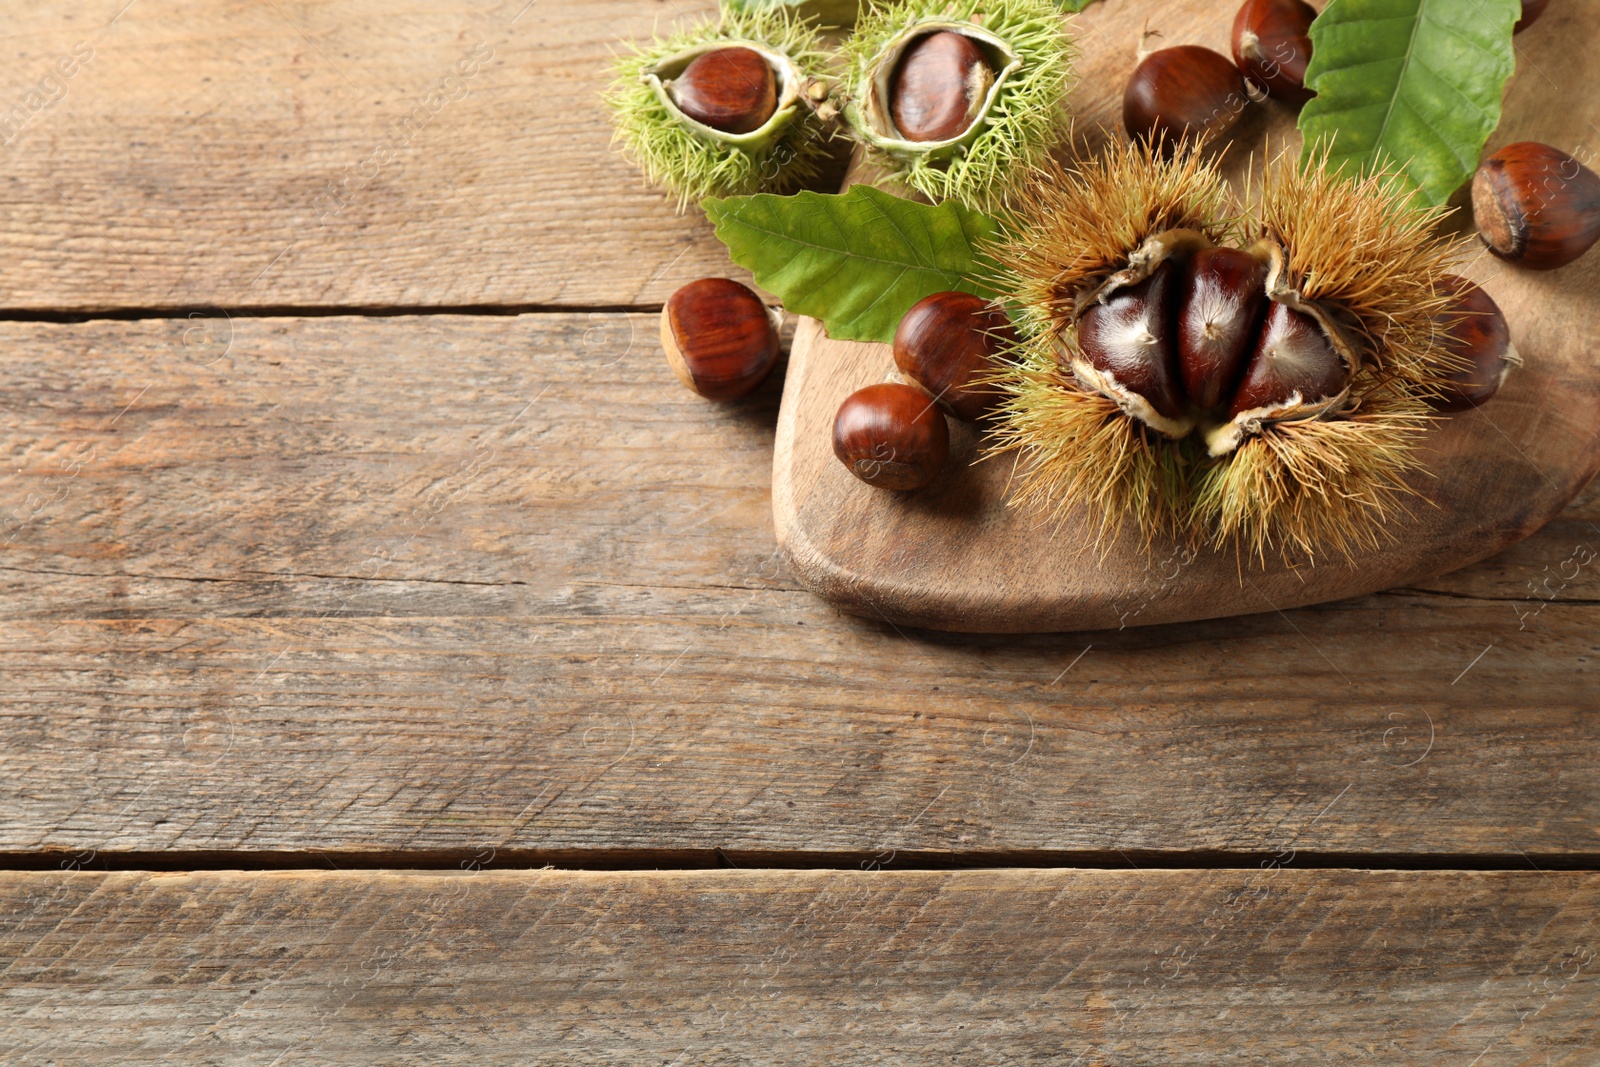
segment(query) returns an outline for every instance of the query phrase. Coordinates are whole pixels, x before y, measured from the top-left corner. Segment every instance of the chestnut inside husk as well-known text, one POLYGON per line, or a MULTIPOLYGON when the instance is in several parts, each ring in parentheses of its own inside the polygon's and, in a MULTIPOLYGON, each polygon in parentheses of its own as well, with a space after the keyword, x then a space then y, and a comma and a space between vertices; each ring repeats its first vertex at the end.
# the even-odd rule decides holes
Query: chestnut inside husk
MULTIPOLYGON (((858 131, 869 143, 893 155, 934 160, 953 158, 984 129, 975 119, 990 107, 1004 82, 1021 67, 1022 61, 1005 41, 970 22, 930 19, 921 21, 890 42, 881 51, 861 104, 858 131), (942 87, 954 93, 981 87, 981 98, 972 99, 970 90, 960 102, 967 121, 930 123, 926 129, 902 130, 896 120, 906 111, 903 104, 897 107, 896 90, 909 88, 903 76, 905 67, 932 42, 945 41, 957 37, 965 44, 964 71, 982 71, 982 80, 961 80, 942 87)), ((919 95, 932 91, 919 88, 919 95)))
POLYGON ((1199 230, 1177 229, 1155 235, 1133 252, 1124 268, 1077 296, 1077 350, 1063 355, 1080 384, 1116 401, 1124 412, 1157 433, 1176 441, 1199 429, 1213 458, 1226 455, 1267 423, 1339 416, 1349 409, 1350 384, 1360 364, 1356 349, 1332 314, 1303 297, 1289 281, 1285 249, 1265 239, 1244 250, 1215 245, 1199 230))
POLYGON ((1297 561, 1336 552, 1350 558, 1383 542, 1386 519, 1405 508, 1436 399, 1467 361, 1440 342, 1455 321, 1444 280, 1463 253, 1463 242, 1437 229, 1443 211, 1416 206, 1387 170, 1353 179, 1326 167, 1326 145, 1299 161, 1271 158, 1243 197, 1225 183, 1216 160, 1190 142, 1169 156, 1151 144, 1113 141, 1101 159, 1044 173, 1024 189, 995 253, 1005 272, 1002 291, 1024 337, 1002 378, 1006 393, 987 454, 1020 450, 1010 501, 1061 518, 1080 508, 1099 515, 1102 547, 1128 524, 1150 543, 1158 535, 1237 549, 1260 561, 1271 551, 1297 561))

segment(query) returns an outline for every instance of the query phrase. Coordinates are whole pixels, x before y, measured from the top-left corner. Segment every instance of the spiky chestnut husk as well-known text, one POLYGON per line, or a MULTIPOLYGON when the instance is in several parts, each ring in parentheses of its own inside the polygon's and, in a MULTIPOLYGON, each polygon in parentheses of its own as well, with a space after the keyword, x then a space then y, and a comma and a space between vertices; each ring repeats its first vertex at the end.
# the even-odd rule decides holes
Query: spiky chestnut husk
POLYGON ((1416 440, 1430 419, 1425 399, 1439 389, 1449 361, 1437 343, 1439 314, 1449 298, 1439 283, 1461 246, 1434 234, 1438 213, 1414 208, 1390 175, 1355 181, 1327 172, 1324 153, 1301 165, 1275 160, 1250 206, 1236 204, 1215 169, 1186 144, 1167 161, 1146 146, 1119 144, 1075 172, 1044 170, 1007 216, 1007 237, 994 252, 1005 270, 1002 288, 1016 301, 1025 337, 1002 384, 1008 393, 995 446, 1022 451, 1012 500, 1060 514, 1081 502, 1099 508, 1102 536, 1132 519, 1147 539, 1170 531, 1194 543, 1231 544, 1261 561, 1274 548, 1287 559, 1331 552, 1350 556, 1380 537, 1384 521, 1402 505, 1416 440), (1345 368, 1341 386, 1316 397, 1290 393, 1265 406, 1239 412, 1191 410, 1184 420, 1166 417, 1098 372, 1080 341, 1078 325, 1088 307, 1153 275, 1162 264, 1223 243, 1246 248, 1266 265, 1266 296, 1315 322, 1345 368))
POLYGON ((1413 491, 1405 478, 1418 466, 1417 445, 1435 418, 1428 399, 1441 395, 1460 362, 1443 343, 1440 324, 1449 322, 1453 293, 1447 284, 1466 244, 1439 233, 1438 223, 1449 210, 1420 207, 1392 170, 1382 169, 1356 180, 1328 167, 1325 149, 1293 162, 1280 157, 1266 167, 1242 236, 1283 251, 1268 283, 1270 297, 1313 314, 1357 370, 1339 403, 1308 414, 1288 411, 1258 419, 1239 419, 1207 436, 1217 460, 1199 468, 1190 507, 1194 533, 1220 549, 1230 546, 1261 563, 1273 552, 1287 560, 1332 554, 1350 559, 1385 542, 1384 523, 1404 511, 1413 491))
POLYGON ((617 58, 614 82, 603 96, 617 126, 614 140, 644 171, 648 181, 676 197, 679 211, 703 197, 791 191, 817 179, 829 154, 827 124, 816 114, 817 94, 825 94, 830 60, 814 27, 789 9, 779 7, 747 11, 724 9, 720 22, 705 22, 617 58), (729 46, 742 46, 760 53, 771 65, 778 82, 777 107, 767 122, 747 134, 731 134, 702 124, 679 110, 666 86, 699 56, 729 46))
POLYGON ((1335 416, 1267 423, 1221 460, 1198 466, 1188 502, 1191 537, 1222 551, 1231 547, 1261 564, 1274 552, 1287 562, 1333 554, 1351 559, 1388 541, 1383 524, 1406 509, 1406 501, 1413 493, 1404 476, 1416 466, 1417 441, 1435 419, 1430 408, 1419 396, 1407 393, 1394 383, 1380 384, 1378 373, 1363 369, 1352 384, 1353 405, 1335 416))
POLYGON ((1072 369, 1081 362, 1075 326, 1085 307, 1121 273, 1149 268, 1144 249, 1174 233, 1207 244, 1220 244, 1233 228, 1227 191, 1217 171, 1218 161, 1185 149, 1166 161, 1147 143, 1112 142, 1103 156, 1069 172, 1052 160, 1021 191, 1003 221, 1009 236, 994 252, 1003 269, 999 287, 1007 296, 1022 339, 997 380, 1005 394, 992 434, 992 453, 1016 449, 1020 461, 1010 500, 1061 521, 1077 504, 1087 504, 1099 517, 1102 546, 1126 518, 1134 520, 1145 539, 1183 534, 1191 469, 1199 456, 1183 439, 1187 426, 1167 435, 1149 425, 1147 405, 1130 395, 1113 396, 1084 386, 1072 369))
POLYGON ((849 66, 844 114, 851 129, 887 175, 937 202, 950 198, 980 210, 994 210, 1033 166, 1041 164, 1067 131, 1067 113, 1061 102, 1070 85, 1074 53, 1060 8, 1049 0, 904 0, 864 12, 843 52, 849 66), (985 55, 995 77, 973 122, 957 136, 940 141, 916 141, 902 137, 891 116, 890 83, 903 52, 920 39, 941 30, 959 33, 971 39, 985 55))

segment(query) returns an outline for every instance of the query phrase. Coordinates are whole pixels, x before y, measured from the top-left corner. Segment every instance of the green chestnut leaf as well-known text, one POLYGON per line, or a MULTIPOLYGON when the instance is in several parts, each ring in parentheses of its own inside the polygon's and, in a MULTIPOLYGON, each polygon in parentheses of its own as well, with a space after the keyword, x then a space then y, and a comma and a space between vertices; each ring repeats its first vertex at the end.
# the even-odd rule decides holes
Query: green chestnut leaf
POLYGON ((1431 205, 1443 205, 1476 170, 1484 144, 1500 122, 1502 89, 1516 67, 1511 32, 1523 9, 1518 0, 1333 0, 1311 27, 1312 55, 1305 82, 1318 95, 1304 106, 1299 122, 1308 156, 1331 142, 1330 167, 1346 166, 1353 176, 1399 164, 1402 178, 1431 205))
POLYGON ((751 271, 759 285, 778 296, 789 311, 820 319, 832 338, 889 343, 906 312, 921 299, 936 292, 961 290, 991 299, 997 294, 988 281, 995 266, 978 249, 998 235, 998 223, 991 217, 949 200, 937 206, 906 200, 860 184, 839 196, 805 191, 790 197, 767 194, 704 200, 702 206, 734 261, 751 271))

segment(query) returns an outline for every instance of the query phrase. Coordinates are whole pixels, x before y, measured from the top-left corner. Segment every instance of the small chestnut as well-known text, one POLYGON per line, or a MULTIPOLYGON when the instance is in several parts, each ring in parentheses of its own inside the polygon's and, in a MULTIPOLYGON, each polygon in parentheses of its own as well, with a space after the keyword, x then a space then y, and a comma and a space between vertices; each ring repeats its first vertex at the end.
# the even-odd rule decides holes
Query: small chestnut
POLYGON ((939 404, 960 420, 975 421, 992 411, 1003 396, 997 387, 982 380, 998 369, 997 357, 1009 345, 1015 345, 1017 338, 1008 317, 987 300, 965 292, 953 291, 931 294, 912 307, 902 320, 892 343, 897 368, 929 392, 939 404))
POLYGON ((1600 176, 1560 149, 1537 142, 1520 142, 1506 146, 1483 161, 1473 179, 1472 198, 1475 220, 1483 240, 1494 256, 1532 270, 1552 270, 1575 261, 1600 239, 1600 176))
POLYGON ((1187 133, 1203 140, 1227 133, 1236 123, 1249 101, 1240 69, 1217 52, 1199 46, 1185 45, 1154 51, 1141 61, 1124 89, 1123 120, 1130 137, 1151 137, 1162 152, 1170 153, 1187 133))
POLYGON ((759 387, 777 364, 781 345, 775 316, 752 290, 727 278, 708 278, 692 282, 673 293, 663 308, 660 333, 669 363, 683 384, 699 395, 717 401, 739 400, 759 387))
POLYGON ((1523 0, 1521 17, 1514 27, 1513 32, 1518 33, 1530 26, 1543 14, 1550 0, 1523 0))
POLYGON ((771 65, 763 55, 748 47, 730 46, 704 53, 693 60, 667 88, 672 100, 684 114, 709 127, 729 134, 746 134, 761 128, 777 111, 777 80, 771 65))
POLYGON ((1241 71, 1273 97, 1295 105, 1303 104, 1316 95, 1305 88, 1305 75, 1312 51, 1309 30, 1317 15, 1316 10, 1302 0, 1246 0, 1237 13, 1233 26, 1232 50, 1235 61, 1241 71))
POLYGON ((1348 384, 1350 373, 1320 325, 1310 316, 1273 300, 1269 306, 1264 325, 1247 369, 1229 411, 1230 420, 1246 412, 1285 404, 1298 394, 1302 402, 1314 403, 1336 395, 1348 384))
POLYGON ((948 455, 949 433, 944 415, 928 396, 917 387, 895 383, 884 383, 866 387, 848 396, 839 409, 833 426, 833 445, 835 454, 854 475, 874 487, 896 490, 917 490, 929 484, 942 468, 948 455))
POLYGON ((1450 372, 1448 392, 1432 401, 1437 409, 1449 412, 1467 410, 1489 400, 1498 390, 1512 368, 1521 362, 1512 345, 1507 321, 1495 301, 1480 287, 1464 278, 1448 275, 1443 281, 1444 286, 1457 295, 1447 311, 1449 322, 1443 343, 1456 362, 1466 364, 1450 372))
POLYGON ((1176 302, 1177 268, 1170 259, 1162 263, 1146 280, 1118 290, 1088 307, 1078 322, 1078 346, 1091 366, 1113 378, 1123 388, 1144 398, 1158 414, 1168 419, 1182 420, 1188 412, 1174 360, 1175 354, 1173 312, 1176 302))
POLYGON ((1194 407, 1210 411, 1221 406, 1237 385, 1253 350, 1266 302, 1267 266, 1249 252, 1217 246, 1199 251, 1190 260, 1178 315, 1178 360, 1184 387, 1194 407))
POLYGON ((890 111, 896 128, 905 140, 920 142, 947 141, 964 133, 979 114, 996 76, 979 46, 965 34, 944 30, 919 38, 906 49, 892 75, 890 86, 890 111))

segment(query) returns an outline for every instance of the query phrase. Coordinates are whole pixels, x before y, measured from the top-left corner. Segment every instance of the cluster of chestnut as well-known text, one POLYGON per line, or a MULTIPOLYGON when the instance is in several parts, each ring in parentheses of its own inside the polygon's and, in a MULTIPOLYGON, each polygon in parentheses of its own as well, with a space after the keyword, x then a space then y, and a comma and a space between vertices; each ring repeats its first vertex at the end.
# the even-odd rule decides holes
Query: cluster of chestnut
MULTIPOLYGON (((1236 123, 1250 102, 1273 98, 1297 107, 1315 96, 1304 84, 1312 52, 1310 28, 1318 12, 1303 0, 1246 0, 1236 15, 1232 29, 1232 60, 1201 46, 1181 45, 1151 52, 1142 58, 1124 90, 1123 121, 1131 137, 1150 137, 1169 150, 1186 136, 1222 136, 1236 123)), ((1514 31, 1519 33, 1542 15, 1549 0, 1523 0, 1523 14, 1514 31)))
POLYGON ((944 467, 950 447, 946 416, 973 423, 992 413, 1004 397, 992 380, 999 367, 998 359, 1017 339, 1008 317, 981 297, 958 291, 935 293, 915 304, 902 319, 893 342, 894 360, 903 381, 870 385, 847 396, 835 416, 832 444, 836 456, 854 475, 873 487, 895 490, 917 490, 930 484, 944 467))
MULTIPOLYGON (((1081 350, 1093 367, 1117 375, 1164 417, 1181 422, 1197 410, 1226 416, 1271 405, 1296 392, 1309 398, 1335 393, 1344 387, 1348 370, 1308 316, 1265 298, 1263 264, 1238 249, 1211 248, 1163 265, 1150 278, 1094 308, 1081 323, 1081 350), (1139 352, 1124 351, 1128 337, 1140 341, 1139 352)), ((975 423, 993 413, 1004 397, 993 381, 1005 352, 1016 343, 1016 333, 1004 312, 970 292, 936 292, 913 306, 900 323, 892 347, 901 380, 870 385, 847 396, 833 425, 833 452, 857 478, 880 489, 915 490, 931 484, 945 465, 949 449, 948 417, 975 423)), ((709 400, 734 401, 750 394, 768 378, 780 358, 779 318, 751 289, 729 279, 709 278, 690 283, 673 294, 663 310, 661 336, 669 362, 684 385, 709 400)), ((1463 278, 1446 280, 1458 297, 1447 313, 1446 345, 1457 368, 1434 405, 1442 411, 1464 410, 1492 398, 1509 369, 1510 335, 1503 313, 1485 291, 1463 278)))
MULTIPOLYGON (((992 63, 968 35, 944 29, 921 37, 908 44, 891 76, 890 108, 897 131, 908 142, 940 142, 959 136, 973 124, 997 76, 992 63)), ((699 55, 668 86, 668 94, 681 112, 700 123, 727 134, 746 134, 761 128, 775 115, 778 103, 777 81, 769 61, 751 47, 728 45, 699 55)))
MULTIPOLYGON (((1233 127, 1251 101, 1270 97, 1298 107, 1315 95, 1305 87, 1305 73, 1311 57, 1310 27, 1318 12, 1302 0, 1246 0, 1235 17, 1232 34, 1233 61, 1203 46, 1181 45, 1151 52, 1141 60, 1124 89, 1123 120, 1130 137, 1147 137, 1168 152, 1185 139, 1222 137, 1233 127)), ((1576 260, 1600 239, 1600 177, 1569 154, 1546 144, 1523 142, 1506 147, 1485 160, 1473 180, 1473 210, 1484 244, 1499 258, 1529 269, 1550 271, 1576 260)), ((1542 16, 1549 0, 1525 0, 1518 33, 1542 16)))
MULTIPOLYGON (((881 488, 907 490, 927 486, 944 466, 950 444, 945 414, 972 423, 992 412, 1003 396, 990 379, 998 368, 997 357, 1017 339, 1005 314, 973 294, 952 291, 934 294, 917 303, 902 320, 893 345, 896 364, 907 382, 886 382, 857 390, 842 403, 834 424, 834 450, 842 462, 863 481, 881 488)), ((661 317, 661 340, 670 365, 683 385, 706 399, 729 402, 749 396, 770 376, 780 357, 779 315, 748 288, 727 278, 706 278, 687 284, 669 297, 661 317)))
POLYGON ((1071 82, 1074 51, 1058 0, 884 0, 856 5, 835 1, 836 12, 819 23, 810 4, 722 0, 719 19, 688 26, 618 58, 606 100, 617 128, 617 142, 644 170, 647 180, 678 197, 680 211, 699 199, 816 189, 841 161, 833 142, 854 140, 881 176, 938 202, 951 199, 982 211, 996 207, 1064 136, 1068 120, 1061 103, 1071 82), (823 35, 822 25, 852 24, 846 37, 823 35))
MULTIPOLYGON (((1167 259, 1147 278, 1091 304, 1078 322, 1079 351, 1088 368, 1076 370, 1080 377, 1100 378, 1113 390, 1132 392, 1148 404, 1147 420, 1176 439, 1201 426, 1216 457, 1236 447, 1238 423, 1289 404, 1313 407, 1333 403, 1349 386, 1353 371, 1316 317, 1268 296, 1268 263, 1251 252, 1229 247, 1205 247, 1167 259)), ((1443 411, 1467 410, 1492 398, 1516 360, 1504 314, 1484 290, 1464 278, 1449 276, 1442 281, 1454 301, 1439 317, 1450 369, 1432 405, 1443 411)))
POLYGON ((1181 45, 1153 51, 1143 56, 1126 85, 1123 102, 1123 122, 1131 137, 1148 137, 1169 152, 1186 137, 1219 138, 1232 129, 1252 101, 1272 97, 1292 105, 1302 105, 1314 95, 1304 85, 1312 48, 1309 32, 1318 12, 1302 0, 1246 0, 1235 17, 1232 34, 1233 61, 1210 49, 1194 45, 1181 45))
MULTIPOLYGON (((892 73, 889 105, 897 132, 908 142, 940 142, 959 136, 973 124, 997 76, 992 63, 968 35, 943 29, 920 37, 908 45, 892 73)), ((740 45, 729 45, 698 55, 668 86, 668 94, 681 112, 700 123, 727 134, 746 134, 761 128, 775 115, 778 103, 778 83, 769 61, 754 49, 740 45)))
MULTIPOLYGON (((1349 388, 1355 368, 1306 313, 1267 296, 1265 260, 1250 250, 1205 246, 1185 250, 1141 280, 1093 304, 1076 325, 1084 366, 1073 371, 1135 395, 1149 422, 1177 440, 1194 427, 1225 427, 1292 398, 1335 401, 1349 388)), ((907 312, 894 339, 895 379, 858 390, 842 402, 833 425, 833 451, 854 476, 878 488, 913 491, 932 483, 947 461, 950 437, 946 417, 975 423, 996 412, 1006 395, 997 381, 1018 338, 1005 312, 969 292, 939 292, 924 299, 907 312)), ((1301 0, 1246 0, 1233 23, 1233 61, 1195 45, 1162 49, 1142 58, 1124 94, 1124 120, 1130 134, 1163 148, 1225 132, 1248 102, 1270 96, 1295 105, 1311 98, 1304 84, 1315 10, 1301 0)), ((1572 156, 1548 145, 1523 141, 1486 157, 1472 182, 1472 204, 1482 241, 1499 258, 1529 269, 1548 270, 1571 263, 1600 240, 1600 177, 1572 156)), ((662 313, 662 344, 681 381, 701 396, 729 402, 749 394, 769 376, 780 358, 779 318, 756 293, 728 279, 702 279, 673 293, 662 313)), ((904 142, 944 142, 971 126, 997 77, 991 58, 968 34, 940 30, 905 39, 885 82, 894 128, 904 142)), ((696 121, 736 136, 770 121, 782 92, 766 56, 732 44, 698 55, 668 87, 676 106, 696 121)), ((1504 316, 1486 292, 1464 279, 1449 276, 1442 284, 1455 300, 1440 316, 1454 370, 1432 403, 1443 411, 1463 410, 1491 398, 1516 360, 1504 316)), ((1526 3, 1519 31, 1543 13, 1545 0, 1526 3)))

